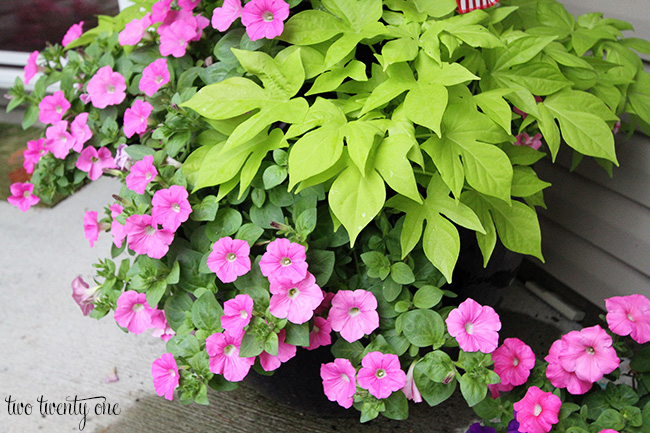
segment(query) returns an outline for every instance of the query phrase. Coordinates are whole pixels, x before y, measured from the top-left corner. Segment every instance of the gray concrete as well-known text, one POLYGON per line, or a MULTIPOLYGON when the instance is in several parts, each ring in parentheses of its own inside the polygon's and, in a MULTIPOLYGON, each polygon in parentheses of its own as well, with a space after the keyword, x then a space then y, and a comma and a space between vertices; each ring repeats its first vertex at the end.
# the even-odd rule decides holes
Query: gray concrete
MULTIPOLYGON (((226 393, 210 392, 210 406, 183 406, 156 396, 150 377, 151 362, 165 352, 164 345, 159 339, 143 335, 124 334, 109 316, 99 321, 84 317, 71 297, 70 283, 78 274, 90 279, 95 261, 106 256, 110 246, 110 236, 103 234, 92 250, 84 237, 82 222, 85 211, 96 210, 101 214, 111 195, 119 190, 119 184, 113 179, 102 179, 93 183, 51 209, 35 208, 24 214, 5 202, 0 203, 0 388, 0 433, 63 432, 79 431, 80 415, 44 416, 39 415, 37 399, 41 395, 50 402, 63 402, 66 397, 88 398, 103 395, 110 404, 119 403, 120 415, 89 415, 84 431, 93 433, 198 432, 429 432, 463 432, 473 419, 473 413, 457 395, 441 407, 429 408, 424 404, 411 406, 410 420, 400 422, 382 419, 359 426, 357 416, 349 418, 326 418, 300 413, 280 405, 245 387, 226 393), (18 401, 35 405, 31 415, 9 415, 6 400, 9 396, 18 401), (106 382, 115 369, 119 378, 117 382, 106 382)), ((515 313, 501 312, 505 330, 530 342, 536 352, 547 350, 552 340, 575 325, 559 320, 559 315, 527 292, 520 284, 515 284, 508 293, 503 307, 515 313), (515 312, 535 311, 536 319, 515 312)))

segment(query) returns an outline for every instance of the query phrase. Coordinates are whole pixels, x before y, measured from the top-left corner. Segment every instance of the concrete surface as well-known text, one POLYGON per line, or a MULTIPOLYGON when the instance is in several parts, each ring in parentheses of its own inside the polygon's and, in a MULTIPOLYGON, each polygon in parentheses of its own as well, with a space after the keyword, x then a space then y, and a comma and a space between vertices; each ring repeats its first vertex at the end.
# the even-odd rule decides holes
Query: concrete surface
MULTIPOLYGON (((99 179, 51 209, 33 208, 25 214, 5 202, 0 202, 0 428, 0 433, 65 432, 80 431, 81 415, 40 415, 38 399, 42 396, 49 403, 62 403, 67 398, 87 399, 102 396, 112 409, 119 405, 119 415, 88 415, 83 431, 92 433, 267 432, 464 432, 474 419, 473 410, 466 408, 458 392, 451 400, 436 408, 430 408, 425 404, 411 405, 411 415, 408 421, 393 421, 382 418, 360 426, 357 415, 347 418, 326 418, 300 413, 282 406, 245 387, 226 393, 210 392, 210 406, 182 406, 177 401, 169 402, 155 394, 150 375, 150 364, 165 351, 161 340, 145 335, 124 334, 109 316, 99 321, 84 317, 71 297, 70 283, 78 274, 90 279, 95 261, 109 254, 110 236, 103 234, 92 250, 84 237, 82 223, 85 210, 96 210, 101 214, 111 195, 119 190, 119 184, 113 179, 99 179), (33 407, 31 415, 9 415, 8 398, 14 402, 30 403, 33 407), (108 381, 116 369, 119 381, 108 381)), ((535 298, 518 283, 510 287, 501 310, 504 332, 528 341, 537 353, 543 353, 560 334, 578 326, 561 319, 557 313, 535 298), (522 314, 524 310, 536 312, 537 318, 522 314)), ((91 413, 102 399, 87 400, 91 413)))

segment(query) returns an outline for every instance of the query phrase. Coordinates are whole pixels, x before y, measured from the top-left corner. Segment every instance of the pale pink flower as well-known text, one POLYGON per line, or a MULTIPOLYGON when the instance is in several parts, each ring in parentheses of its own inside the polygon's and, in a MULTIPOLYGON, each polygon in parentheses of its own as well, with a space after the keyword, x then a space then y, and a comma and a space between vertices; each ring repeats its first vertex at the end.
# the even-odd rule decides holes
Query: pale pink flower
POLYGON ((141 19, 134 19, 130 22, 126 24, 124 29, 119 33, 118 38, 119 43, 121 46, 130 45, 137 45, 141 41, 147 30, 152 25, 151 14, 147 12, 141 19))
POLYGON ((620 361, 615 350, 612 346, 612 338, 598 325, 584 328, 580 331, 572 331, 562 336, 563 346, 563 351, 558 355, 558 359, 564 369, 574 372, 579 379, 590 382, 596 382, 602 378, 604 374, 608 374, 618 368, 620 361))
POLYGON ((110 230, 113 237, 113 241, 116 247, 120 248, 126 235, 124 229, 124 225, 119 222, 116 218, 123 212, 123 208, 119 203, 115 203, 109 207, 113 220, 111 224, 110 230))
POLYGON ((85 143, 92 138, 92 132, 87 124, 87 121, 89 113, 83 112, 77 115, 70 125, 70 131, 72 136, 74 140, 74 144, 72 150, 77 152, 81 152, 85 143))
POLYGON ((218 7, 214 9, 212 19, 211 21, 212 27, 222 32, 227 31, 234 21, 240 17, 242 9, 241 0, 225 0, 222 7, 218 7))
POLYGON ((301 324, 306 322, 312 318, 314 309, 318 307, 323 299, 322 291, 315 281, 315 277, 311 273, 307 273, 305 279, 296 283, 291 283, 287 281, 270 281, 270 287, 271 297, 269 305, 269 312, 276 317, 281 318, 287 318, 288 321, 297 324, 301 324))
POLYGON ((384 354, 378 351, 374 351, 365 355, 361 363, 362 367, 358 373, 357 378, 359 386, 369 391, 369 393, 379 399, 387 398, 395 391, 401 390, 406 385, 406 373, 401 369, 398 356, 391 354, 384 354))
POLYGON ((29 84, 29 81, 39 72, 39 68, 37 64, 37 59, 39 55, 39 51, 33 51, 29 56, 26 66, 24 68, 24 80, 25 84, 29 84))
POLYGON ((62 40, 63 47, 67 47, 71 42, 79 38, 83 34, 83 29, 84 21, 80 21, 80 22, 71 26, 67 31, 62 40))
POLYGON ((557 388, 566 388, 568 392, 574 395, 580 395, 585 393, 590 390, 592 386, 592 382, 579 379, 574 372, 569 371, 564 368, 558 359, 558 355, 564 352, 563 347, 563 341, 558 338, 552 345, 547 356, 544 358, 548 365, 546 371, 546 376, 549 380, 551 384, 557 388))
POLYGON ((115 310, 114 317, 118 325, 135 334, 139 334, 144 332, 152 326, 151 317, 152 309, 147 302, 145 293, 139 293, 133 290, 129 290, 122 293, 117 300, 117 306, 115 310))
POLYGON ((207 265, 210 270, 216 274, 219 279, 224 283, 229 283, 235 281, 238 277, 247 273, 251 269, 250 252, 250 248, 248 242, 241 240, 228 237, 222 237, 213 245, 212 250, 207 259, 207 265))
POLYGON ((163 22, 167 16, 171 8, 172 0, 160 0, 152 6, 152 23, 163 22))
POLYGON ((264 351, 259 356, 260 363, 263 369, 268 372, 276 370, 283 363, 294 357, 296 354, 297 349, 295 345, 292 345, 285 342, 286 338, 286 332, 283 328, 278 334, 278 354, 274 356, 264 351))
POLYGON ((315 317, 313 329, 309 332, 309 346, 305 348, 308 350, 313 350, 317 348, 322 346, 326 346, 331 344, 331 327, 329 323, 325 318, 319 317, 315 317))
POLYGON ((123 211, 123 207, 118 203, 113 203, 109 208, 109 209, 111 212, 111 217, 114 218, 115 218, 120 215, 123 211))
POLYGON ((40 202, 40 198, 34 195, 33 194, 34 185, 30 183, 27 182, 23 183, 13 183, 10 187, 11 196, 6 200, 13 206, 17 207, 20 211, 26 212, 30 207, 40 202))
POLYGON ((323 382, 324 393, 330 401, 335 401, 341 406, 347 409, 351 407, 353 403, 353 397, 356 391, 356 371, 349 360, 344 358, 336 358, 334 361, 326 364, 321 364, 320 375, 323 382))
POLYGON ((613 297, 605 299, 607 312, 606 318, 609 328, 613 333, 623 336, 630 335, 633 340, 640 344, 647 343, 650 339, 650 300, 643 295, 635 294, 634 295, 613 297))
POLYGON ((324 315, 324 314, 331 306, 331 301, 334 297, 334 293, 330 292, 327 292, 323 291, 324 299, 320 306, 314 311, 315 316, 316 315, 324 315))
POLYGON ((562 403, 559 397, 550 392, 545 392, 535 386, 531 386, 527 391, 523 399, 513 404, 516 414, 516 418, 520 425, 520 430, 529 433, 546 433, 550 431, 553 425, 559 422, 558 416, 562 403))
POLYGON ((223 306, 224 314, 221 318, 221 326, 231 335, 238 337, 242 336, 244 333, 244 328, 249 324, 252 317, 252 314, 254 303, 253 299, 247 294, 240 294, 225 302, 223 306))
POLYGON ((176 334, 167 322, 165 314, 163 310, 154 309, 151 314, 152 326, 155 328, 152 334, 153 337, 160 338, 166 342, 170 340, 176 334))
POLYGON ((89 242, 91 248, 98 239, 100 229, 100 225, 98 221, 98 213, 95 211, 87 211, 84 216, 83 225, 85 237, 89 242))
POLYGON ((59 90, 50 95, 46 96, 39 102, 39 120, 44 124, 53 124, 62 120, 63 116, 70 107, 71 105, 64 95, 63 91, 59 90))
POLYGON ((153 155, 145 155, 142 160, 135 162, 131 168, 129 175, 126 178, 126 187, 139 194, 143 194, 147 186, 155 177, 158 173, 153 163, 153 155))
POLYGON ((65 159, 69 152, 75 145, 75 139, 68 131, 68 122, 63 120, 54 123, 54 124, 46 129, 46 137, 47 139, 45 145, 50 152, 58 159, 65 159))
POLYGON ((498 315, 491 306, 482 306, 472 299, 468 298, 459 305, 460 306, 450 312, 446 321, 449 333, 452 336, 456 339, 461 349, 467 352, 474 352, 479 351, 483 353, 490 353, 494 351, 498 345, 498 341, 499 337, 498 332, 501 328, 501 323, 498 315))
POLYGON ((145 254, 151 258, 160 259, 168 252, 169 246, 172 242, 174 238, 174 234, 170 231, 166 229, 159 229, 157 225, 150 216, 146 215, 132 215, 126 219, 125 227, 124 229, 126 233, 128 247, 135 252, 139 254, 145 254))
POLYGON ((377 301, 374 295, 368 291, 359 289, 354 291, 345 290, 341 290, 336 293, 332 300, 332 305, 328 316, 328 320, 332 330, 339 332, 342 338, 349 342, 357 341, 365 335, 369 334, 379 327, 379 316, 377 312, 377 301))
POLYGON ((84 316, 87 316, 95 308, 94 302, 97 297, 98 286, 89 289, 89 285, 85 282, 81 276, 77 276, 71 283, 72 291, 72 297, 81 309, 84 316))
POLYGON ((170 81, 170 75, 167 63, 167 59, 162 58, 156 60, 144 68, 139 84, 139 89, 148 96, 153 96, 159 89, 170 81))
POLYGON ((134 102, 132 107, 126 109, 124 115, 124 134, 130 138, 136 133, 141 134, 145 132, 147 128, 147 122, 150 115, 153 110, 153 106, 147 102, 139 99, 134 102))
POLYGON ((539 133, 535 134, 532 138, 526 133, 524 132, 516 136, 516 140, 514 145, 526 146, 530 147, 535 150, 539 150, 542 144, 541 139, 543 134, 539 133))
POLYGON ((179 385, 179 373, 176 361, 172 353, 166 353, 153 362, 151 369, 154 387, 158 396, 164 396, 166 400, 172 401, 174 391, 179 385))
POLYGON ((246 27, 246 31, 250 39, 253 41, 263 38, 272 39, 278 36, 283 32, 284 26, 284 21, 289 17, 289 6, 284 0, 253 0, 245 5, 241 13, 241 18, 242 24, 246 27))
POLYGON ((260 268, 263 275, 267 277, 270 281, 281 280, 295 283, 303 280, 307 274, 308 265, 306 261, 306 254, 304 246, 290 241, 284 238, 279 238, 269 243, 265 252, 262 257, 260 263, 260 268))
POLYGON ((40 160, 48 151, 48 150, 45 144, 45 138, 41 138, 37 140, 32 140, 27 142, 27 149, 23 153, 23 166, 26 172, 29 174, 33 173, 35 166, 40 160))
POLYGON ((158 32, 160 36, 160 45, 159 47, 161 55, 165 56, 182 57, 185 55, 188 43, 196 37, 197 33, 197 24, 195 20, 179 19, 168 25, 158 27, 158 32))
POLYGON ((406 374, 406 381, 405 385, 402 389, 403 392, 408 399, 414 401, 415 403, 419 403, 423 401, 421 394, 415 382, 414 377, 414 372, 415 366, 417 362, 415 361, 411 363, 406 374))
POLYGON ((507 338, 500 347, 497 348, 492 354, 492 358, 494 362, 494 371, 498 374, 501 379, 501 384, 517 386, 526 382, 535 363, 535 356, 531 348, 518 338, 507 338))
POLYGON ((130 170, 133 163, 133 161, 128 153, 127 153, 126 149, 128 146, 124 143, 122 143, 117 146, 115 160, 116 167, 122 170, 130 170))
POLYGON ((98 150, 92 146, 89 146, 82 150, 75 164, 76 167, 80 170, 88 173, 90 179, 94 181, 100 178, 103 173, 103 168, 115 168, 115 163, 110 151, 106 147, 102 147, 98 150))
POLYGON ((227 333, 215 333, 206 339, 206 350, 209 356, 209 368, 212 373, 223 375, 225 379, 231 382, 238 382, 244 379, 255 361, 255 357, 240 357, 239 354, 241 342, 241 338, 234 337, 227 333))
POLYGON ((209 26, 211 21, 207 18, 202 16, 203 15, 198 15, 194 17, 194 18, 196 22, 196 34, 194 38, 190 39, 190 41, 199 41, 201 38, 203 30, 209 26))
POLYGON ((89 81, 87 85, 87 90, 91 102, 94 107, 102 109, 108 106, 120 104, 125 99, 126 95, 125 91, 126 87, 125 79, 119 72, 114 72, 112 68, 108 65, 99 69, 93 77, 89 81))
POLYGON ((183 186, 177 185, 172 185, 167 189, 163 189, 155 192, 152 201, 152 216, 157 223, 162 225, 163 227, 172 231, 176 231, 183 222, 187 221, 192 210, 188 200, 188 192, 183 186))

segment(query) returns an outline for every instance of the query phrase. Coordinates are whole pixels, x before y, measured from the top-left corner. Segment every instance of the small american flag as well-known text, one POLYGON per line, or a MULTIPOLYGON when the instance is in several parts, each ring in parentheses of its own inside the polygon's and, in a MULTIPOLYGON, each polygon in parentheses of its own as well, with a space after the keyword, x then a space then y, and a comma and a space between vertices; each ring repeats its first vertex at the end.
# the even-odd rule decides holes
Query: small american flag
POLYGON ((496 4, 499 0, 457 0, 458 7, 459 13, 465 13, 470 12, 477 9, 484 9, 492 6, 496 4))

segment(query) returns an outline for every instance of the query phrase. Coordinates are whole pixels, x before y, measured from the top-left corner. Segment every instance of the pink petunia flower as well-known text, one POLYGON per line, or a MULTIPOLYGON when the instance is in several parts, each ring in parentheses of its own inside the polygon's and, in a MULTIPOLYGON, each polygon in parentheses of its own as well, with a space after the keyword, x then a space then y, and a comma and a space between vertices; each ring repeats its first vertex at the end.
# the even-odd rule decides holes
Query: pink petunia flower
POLYGON ((620 120, 616 122, 612 130, 612 132, 615 136, 619 132, 622 124, 620 120))
POLYGON ((572 331, 562 336, 563 346, 563 351, 558 355, 558 359, 564 369, 574 372, 579 379, 590 382, 596 382, 602 378, 604 374, 608 374, 618 368, 620 361, 615 350, 612 346, 612 338, 598 325, 584 328, 580 331, 572 331))
POLYGON ((83 112, 77 115, 70 125, 70 131, 72 136, 74 140, 74 144, 72 150, 77 152, 81 152, 85 143, 92 138, 92 132, 87 124, 87 121, 89 113, 83 112))
POLYGON ((27 182, 23 183, 13 183, 10 187, 11 196, 6 200, 13 206, 17 207, 20 211, 26 212, 30 207, 40 202, 40 198, 34 195, 33 194, 34 185, 30 183, 27 182))
POLYGON ((24 68, 24 83, 27 85, 34 76, 39 72, 39 68, 37 64, 37 59, 39 55, 39 51, 33 51, 29 56, 26 66, 24 68))
POLYGON ((264 351, 259 356, 260 363, 263 369, 268 372, 278 369, 282 363, 286 362, 296 355, 297 349, 295 345, 292 345, 285 342, 286 338, 286 332, 283 328, 278 334, 278 354, 274 356, 264 351))
POLYGON ((305 279, 296 283, 290 283, 286 281, 270 281, 270 287, 271 297, 269 305, 269 312, 277 318, 285 318, 290 322, 297 324, 301 324, 306 322, 312 318, 314 309, 318 307, 323 299, 323 295, 322 291, 315 281, 315 277, 311 273, 307 273, 305 279))
POLYGON ((152 25, 151 14, 147 12, 141 19, 134 19, 130 22, 126 24, 124 29, 119 33, 118 38, 119 43, 121 46, 130 45, 137 45, 141 41, 147 30, 152 25))
POLYGON ((139 293, 133 290, 129 290, 122 293, 117 300, 117 306, 115 310, 114 317, 118 325, 135 334, 139 334, 144 332, 152 326, 151 317, 152 309, 147 302, 145 293, 139 293))
POLYGON ((170 340, 176 334, 170 326, 166 319, 165 314, 163 310, 154 309, 151 314, 152 326, 155 328, 152 334, 153 337, 160 338, 166 342, 170 340))
POLYGON ((349 342, 357 341, 365 335, 369 334, 379 327, 379 316, 377 312, 377 301, 374 295, 368 291, 360 289, 353 291, 345 290, 341 290, 336 293, 332 300, 332 305, 328 317, 332 330, 339 332, 342 338, 349 342))
POLYGON ((558 388, 566 388, 568 392, 574 395, 580 395, 585 393, 591 389, 592 383, 578 378, 575 373, 567 370, 563 367, 558 358, 558 355, 564 352, 562 339, 557 339, 552 345, 547 356, 544 358, 548 365, 546 371, 546 377, 548 378, 552 385, 558 388))
POLYGON ((357 379, 359 386, 369 391, 369 393, 379 399, 387 398, 395 391, 400 390, 406 385, 406 373, 400 367, 399 358, 393 354, 384 354, 378 351, 374 351, 365 355, 361 363, 362 367, 357 375, 357 379))
POLYGON ((605 299, 607 312, 606 319, 610 330, 617 335, 625 336, 630 335, 633 340, 640 344, 647 343, 650 339, 650 300, 643 295, 635 294, 634 295, 613 297, 605 299))
POLYGON ((225 379, 231 382, 238 382, 244 379, 256 359, 253 357, 240 357, 239 354, 241 342, 241 338, 234 337, 227 333, 215 333, 206 339, 206 350, 209 356, 209 368, 212 373, 223 375, 225 379))
POLYGON ((72 291, 72 297, 81 309, 84 316, 87 316, 95 307, 94 302, 97 297, 98 286, 89 289, 89 285, 85 282, 81 276, 77 276, 71 283, 72 291))
POLYGON ((141 134, 145 132, 147 128, 147 122, 150 115, 153 110, 153 106, 147 102, 139 99, 134 102, 132 107, 126 109, 124 115, 124 132, 126 137, 130 138, 136 133, 141 134))
POLYGON ((280 35, 284 29, 284 21, 289 17, 289 6, 284 0, 253 0, 245 5, 241 13, 242 24, 246 27, 246 31, 250 39, 253 41, 263 38, 272 39, 280 35))
POLYGON ((58 159, 65 159, 69 152, 75 145, 75 139, 68 131, 68 122, 63 120, 54 123, 54 124, 46 129, 46 140, 45 145, 50 152, 58 159))
POLYGON ((279 280, 295 283, 303 280, 307 274, 308 265, 306 261, 306 256, 305 247, 299 244, 290 242, 288 239, 280 238, 269 243, 266 250, 261 259, 260 264, 260 268, 263 275, 267 277, 270 281, 279 280))
POLYGON ((518 338, 507 338, 500 347, 497 348, 492 354, 492 358, 494 362, 494 371, 500 376, 502 385, 510 385, 517 386, 526 382, 535 363, 535 356, 531 348, 518 338))
POLYGON ((514 145, 526 146, 530 147, 535 150, 539 150, 542 144, 541 139, 543 134, 539 133, 535 134, 532 138, 526 133, 524 132, 516 136, 516 140, 514 145))
POLYGON ((40 160, 48 151, 48 150, 45 144, 45 138, 41 138, 37 140, 32 140, 27 142, 27 149, 23 153, 23 166, 26 172, 29 174, 33 173, 35 166, 40 160))
POLYGON ((192 210, 188 200, 188 192, 183 186, 177 185, 173 185, 167 189, 163 189, 155 192, 152 201, 152 209, 151 213, 154 220, 165 228, 175 232, 182 223, 187 221, 192 210))
POLYGON ((117 146, 115 160, 116 167, 122 170, 130 170, 133 163, 133 161, 130 156, 126 150, 128 146, 124 143, 122 143, 117 146))
POLYGON ((123 212, 123 208, 119 203, 115 203, 109 207, 113 220, 111 223, 110 231, 113 237, 113 241, 116 247, 120 248, 126 236, 124 229, 124 225, 119 222, 116 218, 123 212))
POLYGON ((520 425, 520 430, 530 433, 546 433, 550 431, 553 425, 559 422, 558 415, 562 404, 559 397, 550 392, 545 392, 535 386, 531 386, 527 391, 523 399, 513 404, 516 414, 516 418, 520 425))
POLYGON ((157 29, 160 36, 160 44, 159 48, 161 55, 165 56, 182 57, 185 55, 188 43, 196 37, 197 33, 197 22, 193 19, 178 19, 169 25, 162 26, 157 29))
POLYGON ((602 430, 598 433, 618 433, 618 432, 612 429, 605 429, 603 430, 602 430))
POLYGON ((108 106, 120 104, 125 99, 126 95, 125 91, 126 87, 125 79, 119 72, 114 72, 112 68, 108 65, 99 69, 95 75, 90 79, 87 85, 87 91, 91 102, 94 107, 102 109, 108 106))
POLYGON ((154 387, 159 396, 164 396, 167 400, 172 401, 174 391, 179 385, 179 373, 176 361, 172 353, 166 353, 153 362, 151 369, 154 387))
POLYGON ((417 362, 412 362, 406 374, 406 383, 402 390, 406 397, 410 400, 414 401, 415 403, 419 403, 423 401, 421 394, 415 382, 414 377, 414 372, 415 366, 417 362))
POLYGON ((224 310, 224 314, 221 318, 221 326, 231 335, 237 337, 243 336, 245 327, 249 324, 252 317, 252 314, 254 303, 253 299, 247 294, 240 294, 225 302, 223 306, 224 310))
POLYGON ((241 0, 225 0, 222 7, 218 7, 214 9, 212 19, 211 21, 212 27, 221 32, 227 31, 234 21, 240 17, 242 9, 241 0))
POLYGON ((158 226, 149 215, 132 215, 126 219, 125 229, 128 247, 135 252, 139 254, 145 254, 151 258, 160 259, 168 252, 169 246, 172 242, 174 238, 174 234, 170 231, 166 229, 159 229, 158 226))
POLYGON ((474 352, 479 351, 483 353, 490 353, 494 351, 498 345, 498 332, 501 328, 501 323, 498 315, 491 306, 482 306, 472 299, 468 298, 459 305, 460 306, 450 312, 446 321, 449 333, 452 336, 457 340, 461 349, 467 352, 474 352))
POLYGON ((313 329, 309 332, 309 346, 305 348, 308 350, 313 350, 317 348, 322 346, 326 346, 331 344, 331 327, 329 323, 325 318, 321 317, 316 317, 314 320, 314 324, 313 329))
POLYGON ((155 177, 158 173, 153 163, 153 155, 145 155, 142 160, 135 162, 131 168, 129 175, 126 178, 126 187, 139 194, 143 194, 147 186, 155 177))
POLYGON ((80 21, 80 22, 71 26, 67 31, 62 40, 63 47, 67 47, 71 42, 79 38, 83 34, 83 29, 84 21, 80 21))
POLYGON ((331 292, 327 292, 323 291, 324 299, 320 306, 314 311, 315 316, 316 315, 325 315, 323 314, 328 311, 331 306, 331 302, 335 294, 331 292))
POLYGON ((349 360, 344 358, 336 358, 334 361, 326 364, 321 364, 320 375, 323 382, 324 393, 330 401, 335 401, 341 406, 347 409, 351 407, 353 403, 353 397, 356 391, 356 371, 349 360))
POLYGON ((110 151, 105 147, 103 147, 98 150, 92 146, 89 146, 82 150, 75 164, 76 167, 80 170, 88 173, 90 180, 95 181, 101 177, 105 168, 115 168, 115 163, 110 151))
POLYGON ((160 0, 152 6, 152 23, 156 23, 164 21, 171 8, 172 0, 160 0))
POLYGON ((39 120, 44 124, 54 124, 62 120, 63 116, 70 107, 71 105, 69 101, 65 97, 63 91, 59 90, 50 95, 46 96, 39 102, 39 120))
POLYGON ((250 248, 248 242, 228 237, 222 237, 214 244, 207 260, 207 265, 210 270, 215 273, 220 280, 224 283, 229 283, 235 281, 238 277, 247 273, 251 269, 250 252, 250 248))
POLYGON ((192 10, 199 4, 201 0, 178 0, 178 6, 182 9, 188 10, 192 10))
POLYGON ((89 241, 90 247, 93 247, 98 238, 100 229, 100 225, 98 222, 98 213, 95 211, 87 211, 84 216, 83 225, 85 237, 89 241))
POLYGON ((148 96, 153 96, 159 89, 170 81, 170 75, 167 63, 167 59, 162 58, 156 60, 144 68, 139 84, 139 89, 148 96))

